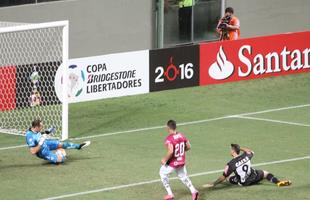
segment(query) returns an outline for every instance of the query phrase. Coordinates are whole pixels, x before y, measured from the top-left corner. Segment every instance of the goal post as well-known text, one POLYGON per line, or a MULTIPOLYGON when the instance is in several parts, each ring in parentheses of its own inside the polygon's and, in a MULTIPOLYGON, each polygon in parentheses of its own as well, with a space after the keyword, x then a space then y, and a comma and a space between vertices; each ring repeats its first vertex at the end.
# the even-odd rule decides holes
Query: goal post
POLYGON ((68 21, 51 22, 36 24, 30 24, 4 27, 0 28, 0 132, 18 135, 22 135, 34 119, 41 119, 44 124, 44 129, 55 125, 57 131, 55 135, 63 140, 68 139, 68 112, 67 85, 67 67, 59 67, 62 66, 67 66, 68 54, 68 21), (62 79, 62 99, 57 98, 55 88, 55 76, 58 69, 61 69, 62 79))

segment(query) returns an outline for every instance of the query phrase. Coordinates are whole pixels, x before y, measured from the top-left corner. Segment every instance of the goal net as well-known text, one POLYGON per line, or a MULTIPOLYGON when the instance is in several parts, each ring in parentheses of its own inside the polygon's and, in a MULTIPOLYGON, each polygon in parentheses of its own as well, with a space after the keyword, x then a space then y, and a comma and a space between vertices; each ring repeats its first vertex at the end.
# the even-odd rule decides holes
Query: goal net
MULTIPOLYGON (((3 133, 22 135, 34 119, 42 119, 45 128, 55 126, 57 131, 55 136, 64 139, 68 139, 68 103, 66 98, 59 99, 56 94, 54 85, 55 75, 60 65, 66 66, 68 55, 68 21, 61 21, 59 22, 54 22, 38 24, 14 25, 10 24, 5 27, 0 27, 0 132, 3 133)), ((66 85, 67 76, 66 71, 66 67, 61 67, 63 85, 66 85)), ((63 94, 66 94, 66 87, 62 87, 63 94)))

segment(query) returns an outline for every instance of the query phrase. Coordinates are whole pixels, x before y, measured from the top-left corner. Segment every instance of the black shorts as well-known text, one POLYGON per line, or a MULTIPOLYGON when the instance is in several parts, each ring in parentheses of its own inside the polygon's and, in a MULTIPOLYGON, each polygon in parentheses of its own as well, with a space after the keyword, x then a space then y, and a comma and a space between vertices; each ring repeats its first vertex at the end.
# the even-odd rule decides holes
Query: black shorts
POLYGON ((264 174, 263 170, 254 170, 249 178, 243 183, 241 183, 239 177, 237 176, 232 176, 229 178, 229 182, 232 184, 244 186, 249 186, 255 184, 257 184, 264 179, 264 174))
POLYGON ((238 185, 240 181, 239 182, 239 177, 237 176, 230 176, 229 179, 229 183, 236 185, 238 185))

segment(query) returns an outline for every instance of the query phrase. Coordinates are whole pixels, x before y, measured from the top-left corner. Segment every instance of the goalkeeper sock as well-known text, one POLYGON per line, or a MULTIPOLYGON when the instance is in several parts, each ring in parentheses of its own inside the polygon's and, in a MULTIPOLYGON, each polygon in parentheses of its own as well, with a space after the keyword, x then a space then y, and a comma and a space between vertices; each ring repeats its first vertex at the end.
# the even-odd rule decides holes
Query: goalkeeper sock
POLYGON ((80 144, 73 143, 69 142, 64 142, 62 146, 64 149, 79 149, 80 148, 80 144))

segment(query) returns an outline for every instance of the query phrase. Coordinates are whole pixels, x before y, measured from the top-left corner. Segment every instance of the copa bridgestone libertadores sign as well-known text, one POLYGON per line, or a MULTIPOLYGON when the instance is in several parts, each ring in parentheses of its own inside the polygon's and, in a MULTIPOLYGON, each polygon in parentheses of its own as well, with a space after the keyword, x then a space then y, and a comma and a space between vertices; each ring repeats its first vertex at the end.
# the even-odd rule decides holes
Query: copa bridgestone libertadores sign
MULTIPOLYGON (((68 98, 70 103, 102 99, 123 96, 140 94, 149 92, 149 51, 136 51, 134 52, 122 53, 99 56, 73 59, 70 60, 68 66, 68 98)), ((55 87, 57 92, 57 96, 62 100, 61 86, 62 82, 61 69, 59 69, 56 75, 55 82, 55 87)))

